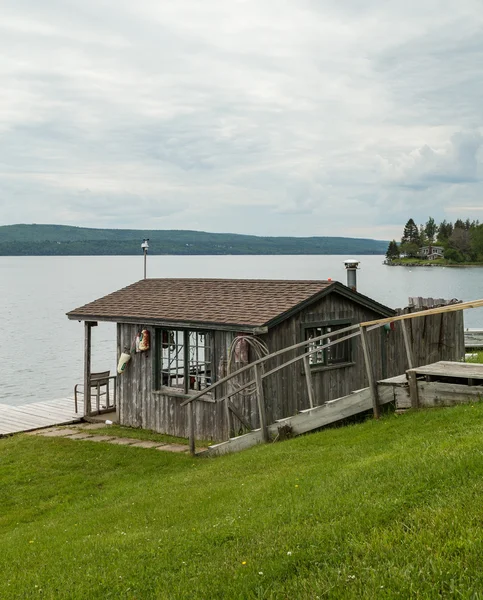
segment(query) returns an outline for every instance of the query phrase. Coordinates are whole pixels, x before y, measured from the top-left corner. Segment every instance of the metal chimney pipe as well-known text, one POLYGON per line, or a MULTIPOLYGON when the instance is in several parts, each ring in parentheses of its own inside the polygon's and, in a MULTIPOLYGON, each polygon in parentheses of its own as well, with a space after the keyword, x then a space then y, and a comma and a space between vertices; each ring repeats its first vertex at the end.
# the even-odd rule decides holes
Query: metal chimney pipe
POLYGON ((354 291, 357 291, 357 270, 360 263, 357 259, 348 259, 343 262, 347 272, 347 287, 354 291))
POLYGON ((146 266, 147 260, 147 255, 149 247, 149 238, 146 238, 141 245, 142 251, 143 249, 144 259, 144 279, 148 278, 147 277, 147 264, 146 266))

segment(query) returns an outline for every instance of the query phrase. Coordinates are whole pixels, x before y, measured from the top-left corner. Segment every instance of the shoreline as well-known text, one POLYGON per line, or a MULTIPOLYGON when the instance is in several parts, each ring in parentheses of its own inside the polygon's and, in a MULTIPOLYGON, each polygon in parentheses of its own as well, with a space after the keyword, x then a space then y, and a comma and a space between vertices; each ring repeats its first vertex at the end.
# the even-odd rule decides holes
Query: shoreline
POLYGON ((401 263, 403 262, 385 262, 383 265, 393 267, 419 267, 442 268, 446 267, 449 268, 483 268, 483 263, 473 264, 446 263, 434 263, 427 261, 429 262, 401 263))

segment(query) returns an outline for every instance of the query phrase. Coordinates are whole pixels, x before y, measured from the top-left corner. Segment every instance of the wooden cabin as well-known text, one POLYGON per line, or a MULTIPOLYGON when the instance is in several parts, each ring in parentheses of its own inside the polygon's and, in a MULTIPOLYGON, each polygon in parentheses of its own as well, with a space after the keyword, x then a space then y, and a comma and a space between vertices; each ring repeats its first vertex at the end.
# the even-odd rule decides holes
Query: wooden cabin
MULTIPOLYGON (((229 359, 239 368, 256 358, 254 339, 263 342, 270 353, 305 340, 310 348, 313 338, 357 323, 395 315, 394 310, 338 282, 313 281, 206 279, 145 279, 67 313, 68 318, 85 322, 86 357, 85 384, 90 378, 90 328, 99 321, 117 322, 117 357, 125 350, 132 358, 115 382, 120 424, 183 437, 188 437, 188 413, 181 403, 226 375, 229 359), (149 351, 135 352, 135 340, 140 331, 148 331, 150 340, 149 351)), ((343 396, 368 385, 360 341, 351 339, 331 347, 310 354, 310 370, 317 404, 343 396)), ((302 362, 297 362, 265 379, 265 397, 268 423, 294 414, 310 406, 302 362)), ((376 378, 390 377, 404 372, 407 367, 402 336, 398 332, 377 330, 369 335, 376 378)), ((230 435, 223 403, 215 401, 223 396, 224 390, 221 385, 213 394, 208 393, 194 404, 196 438, 207 440, 224 440, 230 435)), ((258 426, 258 411, 254 396, 240 393, 231 398, 232 405, 240 420, 253 428, 258 426)), ((423 365, 435 358, 453 360, 462 349, 442 344, 436 352, 417 340, 416 345, 423 365)), ((290 359, 286 353, 279 363, 290 359)))

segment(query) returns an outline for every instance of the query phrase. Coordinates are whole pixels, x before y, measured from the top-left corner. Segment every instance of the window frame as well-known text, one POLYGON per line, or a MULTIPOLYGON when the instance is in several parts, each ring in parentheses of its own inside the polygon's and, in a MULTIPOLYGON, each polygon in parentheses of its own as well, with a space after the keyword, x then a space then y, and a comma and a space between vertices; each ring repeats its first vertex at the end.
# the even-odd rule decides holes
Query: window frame
MULTIPOLYGON (((355 359, 355 339, 353 338, 346 341, 349 355, 346 361, 335 363, 327 363, 327 349, 322 350, 325 363, 320 363, 310 364, 310 368, 311 372, 324 371, 352 366, 356 364, 355 359)), ((340 329, 354 325, 354 319, 348 318, 344 318, 342 319, 318 320, 303 322, 301 325, 301 335, 302 341, 310 342, 307 338, 307 331, 316 328, 324 328, 332 326, 339 326, 340 329)), ((304 348, 304 352, 307 352, 308 348, 308 345, 304 348)), ((308 357, 310 362, 310 354, 308 357)))
MULTIPOLYGON (((214 355, 214 331, 207 329, 194 329, 178 328, 163 326, 154 327, 155 351, 153 354, 153 392, 166 395, 184 397, 198 393, 200 390, 194 389, 189 387, 190 376, 190 367, 192 363, 190 360, 190 334, 195 334, 197 338, 201 333, 209 337, 209 346, 207 346, 205 341, 205 346, 210 348, 210 360, 198 364, 205 365, 210 364, 210 382, 206 387, 215 382, 214 355), (182 363, 182 375, 183 383, 182 387, 163 385, 162 380, 162 358, 163 346, 162 337, 164 331, 182 335, 182 350, 183 354, 182 363)), ((205 399, 213 398, 211 392, 207 392, 205 399)))

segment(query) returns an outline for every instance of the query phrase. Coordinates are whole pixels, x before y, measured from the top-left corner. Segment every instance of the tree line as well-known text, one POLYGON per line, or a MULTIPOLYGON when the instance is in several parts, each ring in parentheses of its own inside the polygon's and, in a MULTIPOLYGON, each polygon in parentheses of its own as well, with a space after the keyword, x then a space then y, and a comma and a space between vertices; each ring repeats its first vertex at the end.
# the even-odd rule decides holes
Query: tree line
POLYGON ((437 224, 434 218, 429 217, 426 223, 418 226, 411 217, 404 227, 400 243, 395 240, 390 241, 385 257, 390 260, 398 259, 403 255, 410 258, 420 258, 421 247, 435 245, 444 247, 444 258, 452 262, 460 263, 469 262, 483 262, 483 225, 476 221, 457 219, 454 223, 446 220, 437 224))

